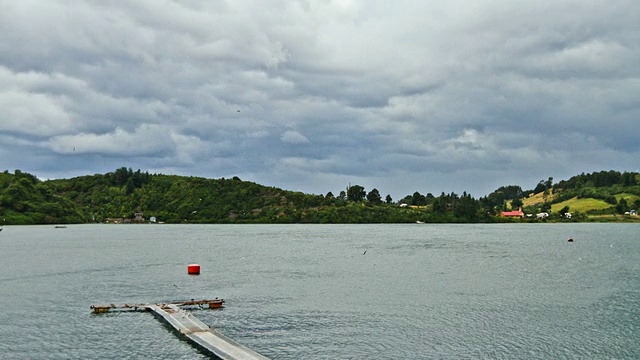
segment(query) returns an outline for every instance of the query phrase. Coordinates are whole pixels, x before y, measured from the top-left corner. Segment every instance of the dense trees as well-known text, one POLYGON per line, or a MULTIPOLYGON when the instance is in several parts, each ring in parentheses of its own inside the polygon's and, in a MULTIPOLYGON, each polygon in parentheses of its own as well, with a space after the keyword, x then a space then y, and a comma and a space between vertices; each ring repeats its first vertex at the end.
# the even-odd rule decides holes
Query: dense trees
POLYGON ((571 178, 568 180, 564 180, 557 183, 555 187, 566 190, 585 188, 590 188, 609 187, 619 185, 627 187, 640 185, 640 181, 639 174, 626 172, 622 173, 613 170, 609 171, 596 172, 589 174, 582 174, 571 178))
MULTIPOLYGON (((508 221, 494 216, 507 209, 507 203, 516 208, 522 205, 522 200, 534 191, 524 191, 518 185, 502 186, 486 197, 475 199, 470 194, 442 193, 437 197, 430 193, 424 195, 417 191, 394 204, 390 195, 386 196, 384 202, 378 188, 368 191, 361 185, 351 185, 336 196, 330 191, 324 196, 289 191, 245 181, 235 177, 231 179, 212 179, 147 173, 122 167, 113 172, 58 180, 40 181, 35 176, 16 170, 13 175, 7 171, 0 173, 0 215, 13 224, 73 223, 99 221, 109 218, 132 218, 135 213, 143 212, 146 219, 152 216, 163 222, 214 223, 303 223, 442 222, 471 222, 508 221)), ((553 186, 553 178, 540 182, 537 187, 542 193, 555 193, 531 211, 548 211, 553 203, 576 197, 588 197, 605 200, 612 205, 611 210, 623 213, 640 205, 640 175, 636 173, 601 172, 592 174, 582 174, 553 186), (595 188, 595 183, 608 185, 595 188)))
POLYGON ((6 171, 0 174, 0 215, 7 224, 41 224, 62 222, 67 223, 78 223, 84 221, 81 212, 72 201, 59 195, 46 184, 42 182, 32 175, 17 169, 13 175, 6 171))
POLYGON ((366 197, 368 201, 372 204, 379 205, 382 203, 382 199, 380 194, 378 190, 375 188, 368 193, 366 197))
POLYGON ((366 195, 365 188, 359 185, 352 185, 354 186, 349 186, 347 190, 347 198, 349 201, 356 202, 360 202, 364 200, 366 195))

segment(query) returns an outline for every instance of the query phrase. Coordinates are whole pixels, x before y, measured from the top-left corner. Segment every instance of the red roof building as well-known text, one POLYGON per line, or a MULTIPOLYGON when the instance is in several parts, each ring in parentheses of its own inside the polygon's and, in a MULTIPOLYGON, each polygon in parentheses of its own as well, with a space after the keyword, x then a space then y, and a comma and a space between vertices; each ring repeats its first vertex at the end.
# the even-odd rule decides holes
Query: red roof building
POLYGON ((523 212, 521 207, 516 211, 509 211, 501 212, 501 216, 506 217, 519 217, 521 218, 525 216, 525 215, 523 212))

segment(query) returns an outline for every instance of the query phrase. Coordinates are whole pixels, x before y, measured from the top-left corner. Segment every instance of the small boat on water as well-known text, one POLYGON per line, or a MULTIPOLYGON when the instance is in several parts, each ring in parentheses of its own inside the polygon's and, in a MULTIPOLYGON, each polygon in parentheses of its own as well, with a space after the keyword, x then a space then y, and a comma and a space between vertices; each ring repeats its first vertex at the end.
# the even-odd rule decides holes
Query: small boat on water
POLYGON ((574 241, 572 237, 569 237, 567 241, 569 242, 573 242, 574 241))
POLYGON ((66 228, 66 225, 56 225, 55 228, 66 228))

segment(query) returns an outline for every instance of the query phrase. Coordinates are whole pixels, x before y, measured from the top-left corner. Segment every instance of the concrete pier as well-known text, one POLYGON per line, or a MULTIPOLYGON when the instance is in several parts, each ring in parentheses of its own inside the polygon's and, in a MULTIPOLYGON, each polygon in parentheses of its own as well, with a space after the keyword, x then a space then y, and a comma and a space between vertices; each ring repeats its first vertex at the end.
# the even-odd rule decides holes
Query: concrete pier
POLYGON ((209 308, 221 308, 225 300, 215 298, 214 300, 201 300, 179 301, 169 303, 147 304, 124 304, 92 305, 91 308, 96 314, 112 311, 151 311, 169 324, 176 330, 198 346, 222 360, 268 360, 268 358, 238 343, 213 329, 198 319, 191 312, 179 307, 181 306, 200 309, 206 306, 209 308))
POLYGON ((219 358, 225 360, 263 360, 268 358, 236 342, 211 328, 196 318, 189 312, 180 308, 172 304, 163 306, 157 305, 151 305, 147 308, 152 311, 193 342, 212 353, 219 358))

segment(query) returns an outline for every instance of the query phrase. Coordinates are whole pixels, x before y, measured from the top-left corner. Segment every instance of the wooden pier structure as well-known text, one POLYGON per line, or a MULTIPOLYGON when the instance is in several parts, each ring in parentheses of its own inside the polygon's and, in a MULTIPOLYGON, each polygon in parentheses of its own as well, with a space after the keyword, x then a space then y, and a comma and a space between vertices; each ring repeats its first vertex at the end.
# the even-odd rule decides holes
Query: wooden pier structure
POLYGON ((225 360, 268 360, 268 358, 236 342, 210 327, 198 319, 189 311, 182 307, 188 308, 203 309, 207 306, 209 308, 219 308, 223 306, 224 300, 215 298, 214 300, 200 300, 178 301, 166 303, 150 304, 123 304, 93 305, 90 307, 94 313, 105 313, 112 310, 121 311, 151 311, 158 317, 165 321, 181 334, 200 347, 220 359, 225 360))
MULTIPOLYGON (((104 313, 112 310, 117 311, 150 311, 150 307, 154 304, 130 304, 126 303, 124 304, 91 305, 91 308, 94 313, 104 313)), ((210 309, 223 307, 224 301, 225 300, 216 298, 212 300, 193 300, 195 299, 180 301, 173 301, 166 303, 160 303, 155 305, 166 305, 171 304, 191 308, 198 308, 202 309, 205 305, 210 309)))

